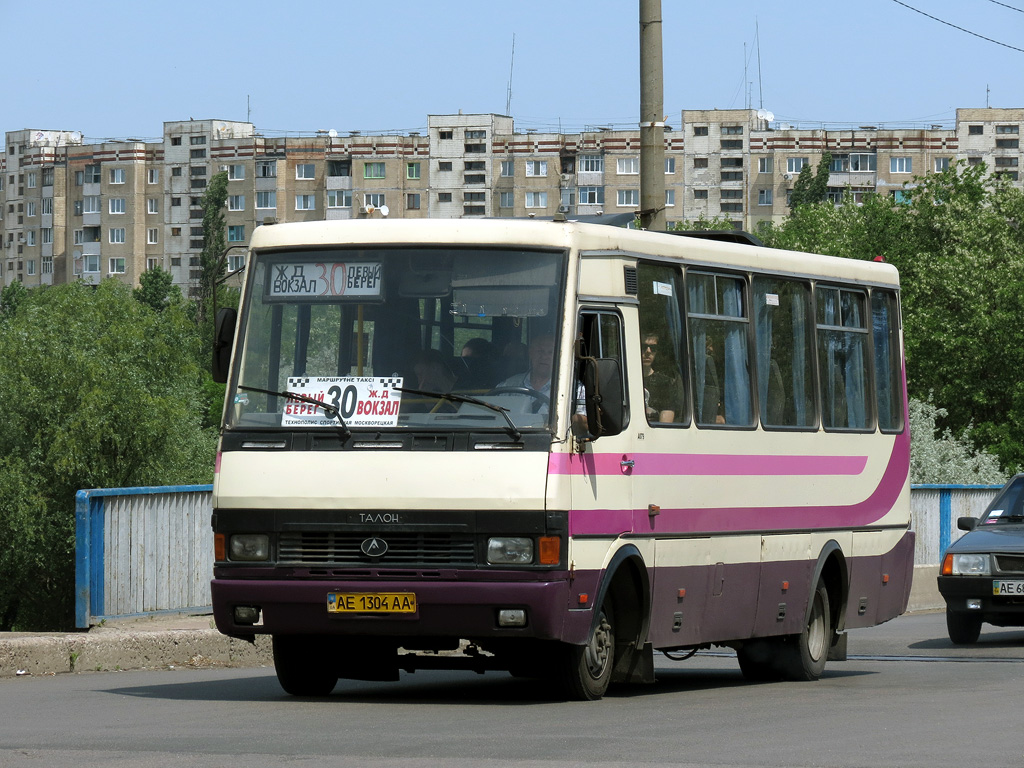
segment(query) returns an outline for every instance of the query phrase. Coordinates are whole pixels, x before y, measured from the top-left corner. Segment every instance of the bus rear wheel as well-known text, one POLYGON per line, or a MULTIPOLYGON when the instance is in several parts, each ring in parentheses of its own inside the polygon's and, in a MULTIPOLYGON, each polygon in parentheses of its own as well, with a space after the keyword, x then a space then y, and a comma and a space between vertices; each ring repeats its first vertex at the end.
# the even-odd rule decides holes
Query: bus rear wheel
POLYGON ((289 695, 317 697, 329 695, 337 683, 338 677, 331 662, 329 654, 325 652, 324 644, 319 638, 288 635, 273 635, 273 656, 276 673, 281 686, 289 695))
POLYGON ((584 701, 599 700, 605 693, 609 685, 614 664, 615 646, 614 614, 610 602, 606 601, 601 607, 587 643, 581 646, 567 645, 559 666, 559 680, 563 693, 570 699, 584 701))
POLYGON ((824 670, 833 635, 829 597, 825 584, 820 580, 812 597, 807 616, 807 622, 803 632, 785 638, 780 647, 778 661, 782 672, 786 679, 798 681, 813 681, 819 679, 824 670))

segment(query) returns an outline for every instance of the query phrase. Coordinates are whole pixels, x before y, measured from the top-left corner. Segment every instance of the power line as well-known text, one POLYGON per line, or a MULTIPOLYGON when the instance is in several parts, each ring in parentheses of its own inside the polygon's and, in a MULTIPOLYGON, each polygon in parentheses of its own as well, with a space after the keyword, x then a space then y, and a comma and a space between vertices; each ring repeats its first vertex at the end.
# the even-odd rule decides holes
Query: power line
POLYGON ((988 0, 991 2, 998 5, 1017 12, 1024 13, 1024 9, 1022 9, 1009 5, 1005 3, 999 2, 999 0, 988 0))
POLYGON ((956 25, 932 15, 911 6, 899 0, 893 0, 893 2, 927 17, 958 30, 987 41, 1019 52, 1024 53, 1023 49, 997 41, 956 25))

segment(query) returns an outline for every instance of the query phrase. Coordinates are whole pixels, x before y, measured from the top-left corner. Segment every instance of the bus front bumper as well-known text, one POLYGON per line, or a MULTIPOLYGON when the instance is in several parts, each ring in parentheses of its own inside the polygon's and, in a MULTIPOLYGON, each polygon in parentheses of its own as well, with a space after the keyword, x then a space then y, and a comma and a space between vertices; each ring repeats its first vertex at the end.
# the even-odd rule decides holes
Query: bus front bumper
POLYGON ((570 605, 569 580, 501 581, 388 581, 292 580, 233 579, 215 578, 211 583, 214 616, 218 630, 230 636, 246 638, 259 634, 286 634, 415 637, 420 636, 469 638, 514 637, 555 640, 582 645, 588 634, 593 611, 570 605), (329 596, 333 595, 415 595, 415 611, 406 613, 329 612, 329 596), (503 626, 498 619, 502 610, 522 610, 526 616, 524 626, 503 626), (237 607, 258 609, 258 623, 239 623, 237 607))

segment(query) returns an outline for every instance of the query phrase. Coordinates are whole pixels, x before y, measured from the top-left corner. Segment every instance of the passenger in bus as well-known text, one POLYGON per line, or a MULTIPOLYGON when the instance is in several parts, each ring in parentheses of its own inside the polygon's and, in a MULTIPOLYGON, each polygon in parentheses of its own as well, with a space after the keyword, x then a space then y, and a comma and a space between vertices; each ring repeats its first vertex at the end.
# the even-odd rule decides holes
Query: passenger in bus
POLYGON ((682 412, 682 383, 676 371, 671 373, 655 369, 659 344, 659 335, 655 333, 648 333, 643 336, 641 355, 644 386, 644 398, 647 417, 650 422, 670 423, 675 421, 682 412))
MULTIPOLYGON (((416 357, 413 368, 416 379, 415 389, 428 392, 446 393, 450 392, 456 378, 446 363, 445 356, 437 349, 428 349, 420 352, 416 357)), ((429 410, 437 404, 432 398, 429 402, 418 402, 415 395, 403 399, 403 407, 407 410, 429 410)))
POLYGON ((496 379, 494 372, 494 360, 492 343, 481 337, 473 337, 466 342, 456 363, 457 376, 456 389, 463 391, 472 390, 485 391, 491 387, 496 379))
POLYGON ((718 367, 713 340, 708 334, 705 345, 704 388, 701 412, 701 423, 708 424, 725 424, 726 422, 721 388, 719 384, 718 367))

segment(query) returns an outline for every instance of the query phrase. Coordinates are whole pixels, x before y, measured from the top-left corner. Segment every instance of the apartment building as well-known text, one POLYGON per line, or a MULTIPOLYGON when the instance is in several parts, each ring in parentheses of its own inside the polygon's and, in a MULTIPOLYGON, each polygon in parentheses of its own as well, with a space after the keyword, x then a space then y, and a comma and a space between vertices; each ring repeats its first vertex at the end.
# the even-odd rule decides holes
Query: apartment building
MULTIPOLYGON (((77 131, 27 130, 8 132, 0 166, 0 286, 17 280, 29 286, 80 280, 94 284, 110 276, 135 286, 145 269, 162 266, 187 293, 197 285, 203 238, 201 202, 212 176, 225 171, 228 183, 225 217, 228 268, 240 267, 253 229, 268 221, 297 221, 365 217, 535 217, 597 215, 635 211, 640 201, 640 130, 589 129, 579 133, 516 132, 512 118, 498 114, 428 115, 428 134, 372 135, 318 131, 313 135, 265 137, 249 122, 195 120, 166 122, 160 142, 129 140, 87 143, 77 131)), ((665 203, 668 222, 724 217, 736 227, 753 231, 761 221, 780 221, 789 213, 789 195, 802 167, 816 168, 825 151, 831 153, 829 196, 835 202, 872 193, 900 196, 916 177, 944 169, 955 160, 979 163, 1021 185, 1019 135, 1024 122, 1024 109, 957 109, 956 127, 892 128, 865 125, 843 130, 786 125, 760 110, 683 110, 678 124, 665 130, 665 203)))

